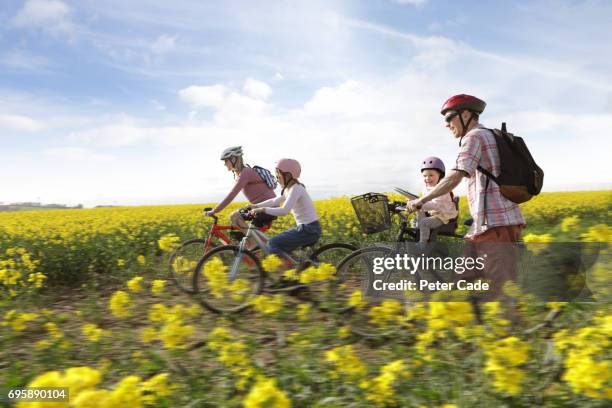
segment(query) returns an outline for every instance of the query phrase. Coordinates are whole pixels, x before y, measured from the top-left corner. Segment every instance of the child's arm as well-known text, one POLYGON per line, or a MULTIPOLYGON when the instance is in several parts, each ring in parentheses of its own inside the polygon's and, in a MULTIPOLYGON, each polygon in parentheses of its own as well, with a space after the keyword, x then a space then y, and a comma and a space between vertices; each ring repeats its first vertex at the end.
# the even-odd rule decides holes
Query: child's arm
POLYGON ((264 201, 257 204, 254 204, 250 206, 256 208, 273 207, 279 207, 285 198, 284 196, 279 196, 264 201))
POLYGON ((288 195, 282 207, 273 208, 267 207, 264 208, 264 212, 269 215, 278 216, 283 216, 289 213, 294 207, 303 190, 302 186, 296 183, 290 190, 288 195))

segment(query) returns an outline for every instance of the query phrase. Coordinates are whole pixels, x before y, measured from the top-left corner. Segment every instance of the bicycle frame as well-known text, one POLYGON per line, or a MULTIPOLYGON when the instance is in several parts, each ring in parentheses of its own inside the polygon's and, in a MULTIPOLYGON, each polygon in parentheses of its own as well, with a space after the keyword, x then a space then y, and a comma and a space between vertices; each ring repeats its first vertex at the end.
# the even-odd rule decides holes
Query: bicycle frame
MULTIPOLYGON (((207 253, 213 246, 213 238, 216 238, 220 240, 225 244, 230 244, 231 240, 228 236, 223 233, 223 231, 241 231, 240 227, 232 225, 226 226, 222 225, 218 225, 218 217, 214 215, 210 217, 214 219, 213 224, 207 236, 206 241, 204 253, 207 253)), ((265 226, 260 228, 254 227, 252 228, 258 232, 262 232, 266 231, 271 227, 265 226)), ((249 223, 249 229, 253 226, 249 223)), ((263 246, 259 246, 261 247, 265 246, 265 243, 263 246)))
MULTIPOLYGON (((242 259, 242 254, 247 250, 246 245, 249 238, 254 239, 264 256, 270 255, 267 248, 268 237, 259 229, 250 222, 248 228, 247 233, 240 243, 238 253, 237 253, 229 273, 229 278, 231 283, 236 278, 239 266, 242 259)), ((296 264, 301 261, 287 253, 284 253, 283 256, 290 261, 296 264)), ((251 262, 250 261, 247 257, 247 262, 251 262)))

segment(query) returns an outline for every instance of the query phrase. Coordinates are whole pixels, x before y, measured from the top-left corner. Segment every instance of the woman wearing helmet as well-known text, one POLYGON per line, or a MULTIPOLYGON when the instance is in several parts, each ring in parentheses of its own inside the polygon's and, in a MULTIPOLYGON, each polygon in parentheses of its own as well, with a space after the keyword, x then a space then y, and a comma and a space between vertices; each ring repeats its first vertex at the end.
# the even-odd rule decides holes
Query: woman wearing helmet
MULTIPOLYGON (((233 188, 221 202, 212 210, 205 214, 212 215, 221 211, 232 202, 241 190, 251 204, 255 204, 276 197, 275 193, 254 169, 244 163, 243 158, 243 152, 241 146, 228 147, 223 151, 220 158, 224 163, 228 171, 232 171, 237 179, 233 188)), ((248 228, 239 210, 233 212, 230 216, 232 224, 239 227, 245 234, 248 228)), ((261 214, 253 220, 253 224, 258 227, 270 224, 276 217, 266 214, 261 214)))
MULTIPOLYGON (((429 240, 431 231, 447 223, 452 219, 456 218, 458 214, 453 201, 452 191, 425 203, 417 213, 417 222, 420 232, 420 242, 425 244, 429 240)), ((445 166, 441 159, 437 157, 427 157, 421 163, 421 173, 423 177, 424 185, 423 195, 427 195, 438 183, 445 176, 445 166)))
POLYGON ((268 242, 268 249, 270 253, 275 253, 281 256, 299 247, 316 243, 321 235, 321 228, 318 217, 312 201, 306 190, 304 185, 300 183, 298 179, 301 173, 301 166, 297 160, 284 158, 278 161, 276 165, 276 176, 283 189, 280 197, 267 200, 253 206, 252 214, 266 214, 272 216, 282 216, 292 212, 297 226, 273 237, 268 242))

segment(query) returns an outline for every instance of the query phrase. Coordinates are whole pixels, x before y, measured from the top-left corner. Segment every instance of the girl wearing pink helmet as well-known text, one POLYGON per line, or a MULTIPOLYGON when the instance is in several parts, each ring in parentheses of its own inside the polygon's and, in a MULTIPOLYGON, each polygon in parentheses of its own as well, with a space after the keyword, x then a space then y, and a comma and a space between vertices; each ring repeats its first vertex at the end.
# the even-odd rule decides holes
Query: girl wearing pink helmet
POLYGON ((275 253, 281 256, 299 247, 316 243, 321 235, 321 228, 318 217, 312 201, 304 186, 298 179, 301 173, 301 166, 297 160, 285 158, 276 162, 276 176, 282 188, 282 192, 280 197, 273 198, 254 205, 251 213, 256 214, 267 214, 273 216, 282 216, 292 212, 297 226, 273 237, 268 242, 268 249, 270 253, 275 253))
MULTIPOLYGON (((447 223, 452 219, 456 218, 458 213, 453 200, 452 191, 424 204, 417 213, 417 222, 420 232, 420 242, 425 244, 429 240, 431 231, 447 223)), ((427 195, 438 183, 445 176, 445 166, 441 159, 434 157, 426 157, 421 164, 421 172, 423 177, 424 185, 423 195, 427 195)))

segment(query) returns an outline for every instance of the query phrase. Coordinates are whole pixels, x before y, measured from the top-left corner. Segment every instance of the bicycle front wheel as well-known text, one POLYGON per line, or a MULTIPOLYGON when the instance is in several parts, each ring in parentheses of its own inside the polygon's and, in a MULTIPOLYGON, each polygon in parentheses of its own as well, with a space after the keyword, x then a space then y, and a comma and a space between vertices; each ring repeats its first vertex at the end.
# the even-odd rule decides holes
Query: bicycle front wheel
POLYGON ((307 265, 319 268, 327 269, 331 276, 319 276, 319 279, 314 280, 308 284, 308 291, 311 301, 316 304, 318 308, 324 311, 335 311, 338 307, 335 294, 336 288, 337 272, 336 268, 344 258, 358 249, 356 246, 344 243, 331 243, 320 247, 313 253, 308 261, 307 265))
POLYGON ((399 329, 405 320, 405 300, 402 292, 394 296, 388 294, 382 294, 375 292, 373 284, 375 279, 381 278, 387 282, 393 281, 397 278, 388 274, 380 275, 373 274, 373 268, 376 258, 387 258, 393 254, 394 250, 388 247, 378 246, 359 249, 342 260, 338 266, 335 299, 337 310, 342 316, 348 327, 356 334, 367 337, 378 337, 393 334, 399 329))
POLYGON ((169 260, 168 269, 168 274, 169 278, 180 290, 189 294, 194 294, 192 276, 198 262, 206 253, 206 239, 192 239, 182 243, 172 254, 169 260))
POLYGON ((254 297, 262 292, 265 273, 258 258, 251 251, 240 252, 237 245, 225 245, 213 249, 209 252, 198 262, 193 275, 193 296, 202 306, 215 313, 233 313, 242 311, 249 306, 254 297))

